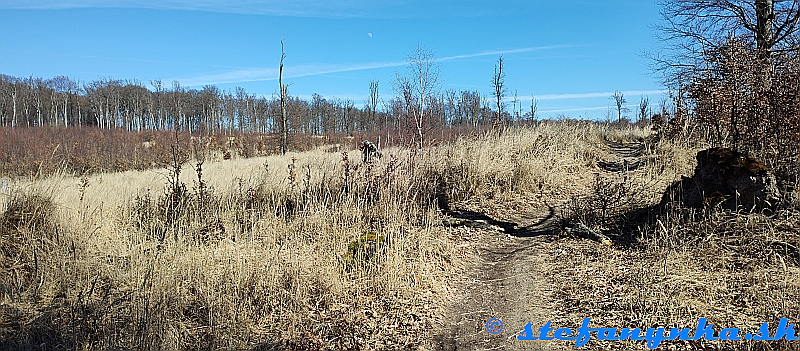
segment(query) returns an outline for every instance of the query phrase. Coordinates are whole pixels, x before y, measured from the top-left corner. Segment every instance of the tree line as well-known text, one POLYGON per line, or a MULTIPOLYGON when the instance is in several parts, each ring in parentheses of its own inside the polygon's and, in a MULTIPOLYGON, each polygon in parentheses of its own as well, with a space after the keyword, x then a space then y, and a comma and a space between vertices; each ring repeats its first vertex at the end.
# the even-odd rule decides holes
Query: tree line
MULTIPOLYGON (((214 133, 252 132, 261 133, 280 133, 281 115, 280 97, 255 95, 238 86, 230 92, 209 84, 201 89, 187 88, 174 81, 169 87, 159 80, 150 81, 148 85, 136 80, 101 79, 83 83, 65 76, 59 76, 49 79, 34 77, 23 78, 0 74, 0 127, 28 127, 49 125, 74 127, 93 126, 101 128, 119 128, 132 131, 153 130, 173 130, 214 133)), ((315 135, 363 131, 400 130, 408 127, 408 103, 401 97, 380 98, 378 81, 372 81, 362 105, 350 99, 327 98, 315 93, 308 99, 290 95, 285 98, 289 132, 315 135)), ((427 102, 426 123, 431 127, 492 125, 498 112, 493 110, 491 100, 477 91, 433 91, 427 102)), ((508 121, 531 119, 536 109, 523 113, 521 107, 501 114, 508 121)))

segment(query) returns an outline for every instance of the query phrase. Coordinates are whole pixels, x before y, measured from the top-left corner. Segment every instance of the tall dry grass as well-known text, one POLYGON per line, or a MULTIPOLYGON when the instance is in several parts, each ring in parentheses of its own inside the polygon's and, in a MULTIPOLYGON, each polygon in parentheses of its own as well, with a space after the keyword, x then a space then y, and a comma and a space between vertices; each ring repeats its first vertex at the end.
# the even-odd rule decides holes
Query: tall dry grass
POLYGON ((576 237, 560 236, 553 243, 551 283, 559 289, 554 321, 572 327, 580 316, 592 315, 600 323, 624 327, 687 324, 702 315, 721 325, 748 326, 755 320, 771 321, 780 314, 796 318, 798 267, 774 241, 797 245, 795 212, 784 212, 783 217, 756 215, 750 217, 714 212, 698 217, 675 211, 635 223, 635 212, 658 201, 667 184, 692 173, 694 152, 703 146, 687 141, 652 141, 647 130, 637 127, 565 121, 472 136, 420 150, 390 147, 378 162, 363 164, 358 151, 325 147, 303 153, 229 160, 211 158, 201 163, 191 159, 178 167, 76 176, 64 175, 15 184, 12 197, 0 196, 2 267, 0 306, 0 341, 2 348, 25 349, 331 349, 426 349, 431 336, 442 323, 455 277, 465 269, 470 249, 442 227, 442 198, 453 208, 472 208, 497 217, 512 203, 516 214, 544 204, 563 206, 565 218, 593 210, 606 185, 626 185, 624 206, 615 206, 593 227, 613 237, 618 246, 606 248, 576 237), (599 169, 598 160, 613 157, 606 141, 644 142, 646 165, 624 176, 599 169))
MULTIPOLYGON (((117 347, 152 349, 186 349, 230 347, 287 347, 291 349, 352 349, 412 346, 419 342, 432 315, 427 307, 441 294, 441 270, 450 267, 446 259, 453 250, 434 235, 432 214, 423 201, 421 176, 407 165, 396 169, 367 172, 367 165, 354 165, 349 184, 345 184, 340 154, 316 154, 295 162, 274 158, 276 171, 244 172, 225 189, 221 184, 230 173, 216 173, 211 163, 202 174, 211 181, 203 187, 199 181, 173 183, 148 172, 89 176, 82 187, 71 177, 49 180, 56 192, 36 195, 57 204, 64 234, 50 246, 33 246, 34 238, 18 246, 28 255, 16 255, 24 261, 34 254, 39 257, 35 267, 6 267, 33 278, 8 282, 7 308, 3 319, 21 322, 3 331, 7 347, 103 349, 117 347), (351 260, 364 261, 352 268, 344 269, 348 246, 369 231, 380 235, 379 251, 366 258, 364 248, 351 249, 351 260), (108 191, 132 178, 140 181, 127 190, 108 191), (45 325, 25 322, 40 319, 45 325)), ((14 199, 4 213, 16 213, 14 199)), ((3 233, 5 237, 16 237, 18 233, 3 233)))
MULTIPOLYGON (((392 349, 421 347, 441 320, 450 287, 448 277, 464 267, 463 249, 445 235, 436 201, 444 191, 452 204, 477 199, 507 198, 530 190, 554 195, 574 190, 586 176, 582 170, 593 162, 605 127, 590 123, 546 123, 536 127, 463 138, 455 142, 421 150, 387 149, 379 162, 363 164, 357 151, 325 152, 326 147, 311 152, 233 160, 205 161, 197 173, 197 160, 182 164, 178 173, 174 168, 94 174, 82 177, 58 176, 16 185, 24 203, 44 202, 53 205, 46 218, 59 228, 33 232, 7 221, 13 230, 3 232, 3 242, 19 237, 18 254, 5 253, 4 270, 27 278, 3 280, 2 337, 5 347, 28 349, 106 349, 110 348, 173 349, 255 348, 268 349, 392 349)), ((14 216, 17 196, 4 206, 5 217, 14 216)))
MULTIPOLYGON (((663 208, 659 203, 665 187, 682 176, 691 176, 695 165, 694 156, 698 150, 709 146, 701 140, 678 139, 651 141, 642 157, 649 160, 644 167, 616 179, 606 174, 612 181, 593 186, 584 197, 594 201, 579 202, 585 206, 573 208, 573 218, 586 218, 586 213, 596 213, 597 207, 588 206, 619 185, 625 189, 621 198, 608 216, 608 221, 595 223, 595 228, 614 238, 615 247, 607 247, 565 237, 553 245, 551 261, 555 268, 552 277, 561 301, 556 325, 578 326, 588 315, 596 326, 623 328, 694 328, 699 318, 707 318, 718 330, 730 327, 740 328, 740 338, 746 333, 757 333, 762 322, 769 322, 773 333, 780 317, 796 322, 800 319, 800 219, 797 202, 788 201, 773 213, 732 213, 712 205, 700 210, 682 208, 679 204, 669 203, 663 208)), ((795 342, 712 342, 701 340, 661 344, 664 349, 689 350, 797 350, 800 346, 795 342)), ((622 350, 643 347, 639 342, 601 342, 593 340, 590 347, 622 350)))

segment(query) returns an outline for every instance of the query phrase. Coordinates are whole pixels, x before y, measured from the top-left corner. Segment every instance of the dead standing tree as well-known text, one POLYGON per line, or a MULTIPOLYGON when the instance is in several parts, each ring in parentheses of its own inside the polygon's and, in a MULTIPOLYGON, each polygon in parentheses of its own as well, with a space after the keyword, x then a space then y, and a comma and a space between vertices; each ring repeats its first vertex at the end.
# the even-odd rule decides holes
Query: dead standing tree
POLYGON ((372 123, 376 128, 378 124, 377 117, 377 109, 379 101, 379 82, 376 80, 371 80, 369 86, 370 93, 365 105, 366 110, 369 123, 372 123))
POLYGON ((439 85, 438 79, 440 70, 433 53, 418 45, 412 55, 407 56, 408 66, 408 73, 404 75, 396 74, 396 78, 394 83, 396 92, 400 95, 403 103, 403 112, 408 121, 413 123, 416 134, 418 148, 423 148, 425 140, 425 133, 428 128, 429 123, 428 109, 439 85))
POLYGON ((638 106, 638 118, 637 122, 642 123, 640 122, 645 122, 649 120, 650 115, 649 98, 645 96, 641 96, 640 102, 638 106))
POLYGON ((614 100, 616 108, 618 115, 618 123, 621 123, 622 118, 622 114, 629 111, 629 110, 625 105, 628 101, 624 98, 624 94, 618 91, 615 91, 614 95, 611 96, 611 99, 614 100))
POLYGON ((365 140, 359 148, 360 151, 362 151, 362 163, 368 163, 372 162, 374 158, 381 158, 382 154, 378 151, 378 147, 373 143, 369 141, 365 140))
POLYGON ((529 110, 530 115, 529 117, 530 121, 534 121, 536 119, 536 115, 538 108, 538 104, 537 100, 534 95, 533 96, 532 94, 531 99, 530 112, 529 110))
POLYGON ((281 122, 280 151, 282 155, 285 155, 287 151, 287 139, 288 129, 286 104, 287 102, 287 91, 288 87, 282 83, 283 61, 285 57, 284 47, 284 43, 285 42, 281 41, 281 48, 282 52, 280 60, 279 69, 279 77, 280 99, 281 118, 281 122))
POLYGON ((494 94, 496 101, 496 117, 492 128, 500 128, 503 124, 503 119, 504 105, 503 99, 507 91, 504 83, 505 75, 503 71, 503 57, 499 56, 498 63, 495 67, 495 72, 493 77, 492 86, 494 90, 494 94))

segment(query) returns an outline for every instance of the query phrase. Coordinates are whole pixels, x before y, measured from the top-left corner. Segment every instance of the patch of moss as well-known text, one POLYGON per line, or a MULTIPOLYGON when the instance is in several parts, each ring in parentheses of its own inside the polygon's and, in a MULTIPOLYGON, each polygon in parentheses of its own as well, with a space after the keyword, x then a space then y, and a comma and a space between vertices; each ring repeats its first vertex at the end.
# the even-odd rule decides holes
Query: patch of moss
POLYGON ((348 246, 347 254, 345 254, 344 261, 346 269, 350 270, 358 266, 364 267, 369 263, 374 261, 378 253, 382 251, 386 244, 385 237, 371 231, 369 231, 362 234, 358 239, 351 242, 348 246))

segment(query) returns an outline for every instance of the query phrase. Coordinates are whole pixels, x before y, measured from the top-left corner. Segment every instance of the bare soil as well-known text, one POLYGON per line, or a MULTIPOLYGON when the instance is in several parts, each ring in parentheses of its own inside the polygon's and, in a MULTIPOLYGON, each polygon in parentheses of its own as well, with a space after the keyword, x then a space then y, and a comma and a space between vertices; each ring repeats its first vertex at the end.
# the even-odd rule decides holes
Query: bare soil
MULTIPOLYGON (((452 298, 456 301, 448 310, 448 317, 441 333, 437 338, 438 349, 447 351, 462 350, 515 350, 519 349, 538 350, 565 349, 563 344, 538 342, 534 343, 519 342, 516 337, 529 321, 536 329, 554 317, 553 287, 550 282, 548 264, 554 249, 554 241, 558 226, 555 209, 535 200, 521 200, 530 204, 532 209, 523 217, 519 217, 514 221, 498 221, 497 230, 478 228, 451 228, 451 234, 459 237, 474 249, 470 254, 472 264, 463 276, 456 277, 458 294, 452 298), (492 318, 499 318, 503 323, 503 331, 497 335, 492 335, 486 331, 486 322, 492 318)), ((491 220, 484 220, 490 224, 495 222, 491 220)))
MULTIPOLYGON (((561 257, 574 246, 594 246, 593 242, 583 239, 578 243, 560 236, 561 206, 566 200, 554 206, 541 199, 533 197, 499 205, 494 209, 484 210, 487 214, 476 211, 458 211, 448 214, 454 217, 466 218, 488 224, 487 228, 452 228, 452 235, 458 236, 466 242, 472 242, 471 265, 464 276, 456 277, 458 295, 453 297, 455 303, 449 307, 445 325, 437 337, 435 347, 444 351, 471 350, 563 350, 574 349, 574 345, 564 341, 542 342, 522 342, 516 338, 528 322, 532 323, 534 331, 551 320, 554 326, 568 317, 559 315, 561 301, 554 292, 556 288, 552 275, 569 273, 569 267, 560 266, 558 262, 569 263, 569 259, 561 257), (498 317, 503 323, 503 331, 494 336, 487 331, 487 321, 498 317)), ((645 165, 642 155, 646 146, 640 142, 616 142, 606 141, 611 159, 598 161, 598 166, 605 172, 632 172, 645 165)))

